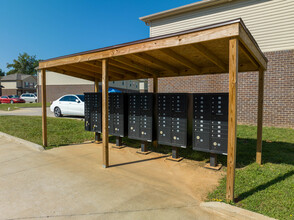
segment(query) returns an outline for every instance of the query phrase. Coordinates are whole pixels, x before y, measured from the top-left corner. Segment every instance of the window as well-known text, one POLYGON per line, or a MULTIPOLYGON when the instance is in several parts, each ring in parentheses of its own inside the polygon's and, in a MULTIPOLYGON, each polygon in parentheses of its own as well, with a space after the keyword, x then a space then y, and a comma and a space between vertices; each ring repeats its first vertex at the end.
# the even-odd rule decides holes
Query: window
POLYGON ((2 98, 9 98, 6 96, 2 96, 2 98))
POLYGON ((29 87, 29 82, 25 82, 25 86, 26 88, 29 87))
POLYGON ((58 101, 66 101, 71 102, 75 102, 76 98, 75 96, 65 96, 58 101))
POLYGON ((123 80, 122 85, 124 85, 124 81, 123 80))
POLYGON ((84 100, 84 95, 77 95, 78 99, 79 98, 83 103, 85 99, 84 100))

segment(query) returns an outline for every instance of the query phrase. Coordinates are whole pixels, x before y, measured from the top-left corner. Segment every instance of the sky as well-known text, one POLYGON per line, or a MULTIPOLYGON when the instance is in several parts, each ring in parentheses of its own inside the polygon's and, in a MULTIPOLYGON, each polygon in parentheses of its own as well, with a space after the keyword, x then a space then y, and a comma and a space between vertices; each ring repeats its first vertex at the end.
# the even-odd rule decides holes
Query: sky
POLYGON ((0 68, 7 72, 6 63, 12 63, 13 59, 17 59, 19 53, 27 52, 30 55, 36 55, 38 59, 47 59, 55 57, 117 44, 150 37, 149 36, 149 27, 138 18, 140 17, 173 8, 192 3, 199 0, 109 0, 105 1, 99 0, 0 0, 0 68))

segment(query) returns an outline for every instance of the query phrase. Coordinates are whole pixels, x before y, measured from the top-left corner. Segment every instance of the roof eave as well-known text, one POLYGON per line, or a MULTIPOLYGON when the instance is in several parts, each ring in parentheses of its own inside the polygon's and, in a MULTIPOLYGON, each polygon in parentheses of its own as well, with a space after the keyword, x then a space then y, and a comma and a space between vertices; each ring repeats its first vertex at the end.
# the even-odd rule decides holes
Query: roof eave
POLYGON ((197 10, 208 7, 221 4, 228 2, 235 1, 233 0, 204 0, 197 2, 186 5, 171 9, 160 12, 145 16, 138 18, 147 24, 153 20, 159 19, 170 16, 186 12, 194 10, 197 10))

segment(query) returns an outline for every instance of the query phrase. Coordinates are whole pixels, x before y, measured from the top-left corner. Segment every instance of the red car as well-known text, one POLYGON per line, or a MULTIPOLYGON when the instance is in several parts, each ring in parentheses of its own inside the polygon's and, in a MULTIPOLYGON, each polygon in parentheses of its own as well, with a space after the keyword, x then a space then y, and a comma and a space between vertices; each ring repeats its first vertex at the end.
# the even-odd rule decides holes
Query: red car
POLYGON ((0 99, 0 104, 5 103, 12 103, 10 104, 17 103, 25 103, 25 100, 24 99, 20 99, 19 96, 15 96, 11 95, 12 96, 1 96, 0 99))

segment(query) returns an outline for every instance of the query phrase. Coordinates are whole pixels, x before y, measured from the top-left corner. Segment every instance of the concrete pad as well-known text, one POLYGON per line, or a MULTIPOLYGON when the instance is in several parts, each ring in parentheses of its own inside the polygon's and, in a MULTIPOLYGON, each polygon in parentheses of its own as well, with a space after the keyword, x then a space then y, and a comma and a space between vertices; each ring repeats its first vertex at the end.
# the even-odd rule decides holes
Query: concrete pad
POLYGON ((44 150, 44 147, 40 145, 36 144, 26 140, 12 136, 8 134, 1 132, 0 133, 0 139, 1 137, 9 140, 20 144, 35 150, 42 151, 44 150))
POLYGON ((201 207, 208 210, 208 211, 213 212, 219 215, 225 216, 229 216, 232 220, 238 219, 239 220, 247 220, 251 219, 251 220, 255 219, 262 220, 276 220, 273 218, 271 218, 258 213, 257 213, 247 210, 228 204, 220 202, 204 202, 200 204, 200 208, 201 207))
POLYGON ((62 147, 40 152, 25 148, 20 144, 1 138, 0 143, 0 219, 41 219, 45 218, 56 219, 202 219, 228 219, 228 218, 204 209, 199 206, 200 202, 204 199, 206 194, 215 187, 223 173, 205 169, 196 162, 185 160, 179 163, 166 160, 166 156, 154 153, 147 155, 136 154, 136 149, 130 148, 118 149, 110 148, 110 158, 111 168, 102 169, 102 145, 92 143, 62 147))

